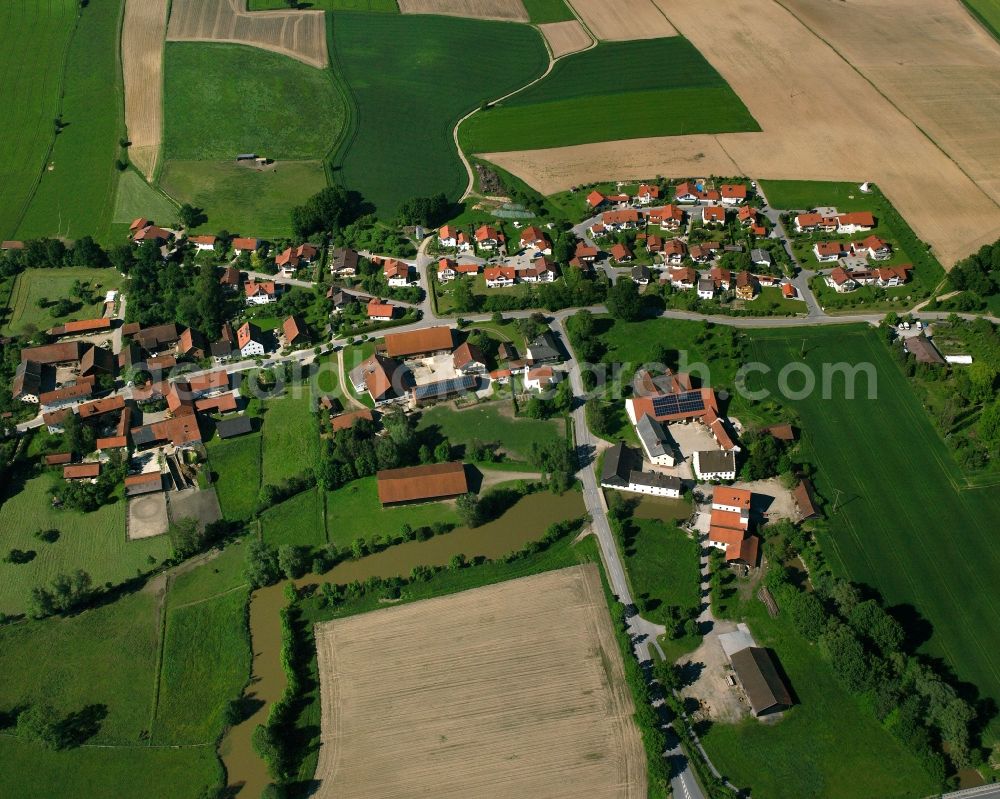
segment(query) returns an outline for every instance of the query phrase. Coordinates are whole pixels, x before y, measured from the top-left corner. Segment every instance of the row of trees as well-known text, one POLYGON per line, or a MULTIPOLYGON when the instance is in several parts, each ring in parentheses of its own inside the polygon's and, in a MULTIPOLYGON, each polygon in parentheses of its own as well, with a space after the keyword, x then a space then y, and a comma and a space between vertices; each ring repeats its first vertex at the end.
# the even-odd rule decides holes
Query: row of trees
POLYGON ((826 576, 814 580, 814 591, 806 591, 780 563, 780 557, 790 552, 800 554, 815 544, 810 536, 787 521, 764 527, 765 551, 771 564, 764 581, 801 636, 816 644, 843 686, 859 697, 876 718, 911 751, 919 757, 929 772, 943 784, 947 772, 944 751, 958 769, 980 760, 971 736, 978 717, 974 708, 929 661, 913 653, 913 646, 900 622, 887 611, 876 596, 866 596, 859 587, 846 580, 826 576))
POLYGON ((583 275, 581 271, 572 267, 565 267, 562 273, 562 278, 551 283, 533 284, 524 284, 524 289, 516 294, 474 294, 471 278, 460 278, 455 281, 451 296, 455 310, 460 313, 509 311, 541 307, 553 312, 567 307, 596 305, 604 302, 608 289, 606 279, 591 279, 583 275))
POLYGON ((977 252, 958 262, 948 274, 948 282, 953 289, 960 291, 969 291, 981 297, 990 297, 1000 292, 1000 239, 992 244, 982 246, 977 252))
POLYGON ((108 253, 90 236, 83 236, 68 246, 62 239, 48 238, 31 239, 24 242, 24 248, 20 250, 9 250, 0 252, 0 276, 11 276, 26 268, 105 267, 111 265, 108 253))

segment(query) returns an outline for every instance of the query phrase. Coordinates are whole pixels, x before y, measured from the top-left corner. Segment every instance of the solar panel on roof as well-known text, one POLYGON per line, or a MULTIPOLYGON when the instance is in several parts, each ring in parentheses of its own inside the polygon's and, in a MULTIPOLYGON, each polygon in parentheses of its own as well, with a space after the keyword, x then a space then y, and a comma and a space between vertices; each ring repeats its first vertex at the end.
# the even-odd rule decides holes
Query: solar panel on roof
POLYGON ((654 397, 652 401, 654 413, 659 417, 683 413, 690 413, 705 410, 704 399, 700 390, 677 395, 667 395, 654 397))

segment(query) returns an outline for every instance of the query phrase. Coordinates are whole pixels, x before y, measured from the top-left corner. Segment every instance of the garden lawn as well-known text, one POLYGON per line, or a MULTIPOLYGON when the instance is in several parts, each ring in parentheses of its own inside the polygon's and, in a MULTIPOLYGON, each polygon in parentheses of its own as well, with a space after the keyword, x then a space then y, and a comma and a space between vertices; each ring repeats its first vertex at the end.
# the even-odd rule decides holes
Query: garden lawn
POLYGON ((168 42, 165 50, 164 153, 166 160, 234 160, 237 153, 251 153, 277 160, 322 160, 344 124, 344 105, 329 71, 312 67, 283 55, 243 45, 178 42, 168 42))
POLYGON ((674 525, 651 519, 634 519, 635 535, 625 548, 626 566, 633 592, 642 602, 643 616, 657 623, 663 623, 666 618, 666 608, 671 605, 680 608, 682 616, 686 617, 690 611, 697 611, 701 605, 700 588, 699 544, 674 525))
POLYGON ((463 193, 469 178, 454 148, 452 130, 458 119, 485 101, 508 93, 541 74, 547 66, 547 52, 539 32, 525 25, 438 16, 334 13, 328 16, 332 70, 345 81, 351 104, 351 122, 334 159, 337 181, 358 192, 375 205, 381 218, 391 217, 404 199, 443 192, 454 201, 463 193))
POLYGON ((211 471, 216 475, 215 486, 223 514, 229 520, 244 520, 249 518, 256 508, 261 478, 261 458, 262 435, 258 432, 224 441, 215 437, 206 444, 211 471))
POLYGON ((478 112, 460 127, 460 140, 464 151, 471 153, 536 149, 641 137, 760 130, 758 125, 737 95, 694 47, 683 36, 630 42, 602 43, 590 50, 561 59, 543 81, 483 112, 478 112), (649 108, 668 108, 670 113, 649 113, 649 108))
POLYGON ((39 745, 24 743, 13 737, 0 737, 0 761, 5 765, 0 771, 0 794, 7 799, 105 799, 112 796, 118 799, 149 799, 151 783, 156 785, 156 799, 189 799, 210 786, 222 783, 222 769, 212 746, 177 749, 154 749, 138 741, 125 748, 99 748, 85 747, 56 753, 39 745))
POLYGON ((171 555, 171 546, 167 535, 132 542, 125 539, 125 502, 119 495, 109 504, 92 513, 56 509, 51 506, 49 488, 61 478, 56 471, 30 478, 21 488, 16 479, 5 487, 0 513, 0 551, 4 555, 14 548, 38 553, 34 559, 24 564, 0 563, 0 613, 20 613, 26 609, 31 588, 48 583, 59 574, 82 569, 90 574, 96 586, 107 582, 120 583, 151 567, 150 556, 159 562, 171 555), (34 533, 40 529, 58 529, 61 535, 53 544, 35 539, 34 533))
MULTIPOLYGON (((818 390, 804 400, 785 400, 801 417, 803 452, 818 466, 815 487, 831 508, 835 500, 839 508, 819 542, 837 573, 879 589, 891 605, 908 605, 933 626, 933 634, 922 649, 928 654, 942 658, 961 680, 971 682, 993 701, 1000 701, 1000 667, 990 643, 1000 639, 1000 600, 994 587, 1000 582, 1000 539, 995 534, 1000 508, 1000 495, 995 486, 971 488, 877 333, 867 328, 836 327, 753 333, 752 358, 772 368, 763 385, 774 392, 777 370, 788 362, 799 361, 804 342, 806 363, 817 369, 825 363, 873 364, 877 371, 877 399, 869 401, 864 378, 858 380, 854 399, 845 399, 843 376, 835 380, 831 399, 822 399, 818 390)), ((792 378, 792 388, 801 388, 801 379, 792 378)))
POLYGON ((458 520, 453 504, 446 502, 434 502, 405 506, 382 508, 378 498, 376 477, 372 476, 357 480, 328 493, 326 499, 326 525, 328 540, 340 547, 349 547, 356 538, 370 540, 374 535, 391 536, 397 535, 405 523, 415 529, 441 522, 456 524, 458 520))
POLYGON ((62 65, 76 23, 78 4, 75 0, 59 0, 41 3, 36 0, 8 0, 0 5, 0 38, 5 44, 0 50, 0 102, 5 110, 0 122, 0 194, 0 240, 13 238, 23 213, 34 192, 37 180, 42 172, 53 137, 53 120, 57 114, 63 81, 62 65))
POLYGON ((160 678, 160 688, 152 737, 155 744, 201 744, 215 742, 224 725, 224 712, 229 702, 239 696, 250 675, 251 653, 247 616, 248 588, 241 588, 213 599, 186 605, 168 605, 164 649, 160 678))
POLYGON ((27 269, 16 276, 9 304, 10 316, 4 327, 5 332, 20 333, 27 325, 32 325, 38 330, 45 330, 60 323, 71 320, 99 318, 103 315, 104 298, 107 290, 123 288, 124 278, 117 270, 110 268, 67 267, 55 269, 27 269), (64 317, 54 317, 51 313, 51 308, 39 308, 37 302, 44 297, 52 304, 63 297, 79 303, 78 298, 71 297, 70 289, 77 280, 93 289, 97 302, 91 305, 86 305, 64 317))
POLYGON ((9 709, 24 702, 47 701, 62 717, 92 704, 106 704, 107 713, 100 730, 90 743, 126 745, 138 743, 140 731, 148 729, 153 708, 158 638, 155 598, 151 592, 141 591, 124 597, 110 604, 71 617, 29 621, 0 628, 0 666, 5 677, 0 683, 0 708, 9 709))
POLYGON ((262 484, 277 484, 314 467, 318 456, 318 433, 316 421, 312 412, 310 394, 304 387, 289 386, 287 396, 266 400, 261 404, 264 414, 262 456, 262 484), (297 392, 302 396, 291 396, 297 392))
MULTIPOLYGON (((123 90, 119 52, 119 32, 124 4, 107 0, 94 0, 81 9, 78 27, 67 51, 66 70, 63 84, 62 119, 65 126, 56 138, 49 161, 55 168, 44 172, 27 212, 17 230, 17 237, 23 239, 49 235, 72 239, 88 234, 107 243, 118 173, 114 165, 120 150, 119 140, 124 134, 123 90)), ((56 71, 61 68, 61 61, 56 59, 41 68, 56 71)), ((61 6, 60 0, 38 5, 61 6)), ((54 114, 47 120, 50 132, 54 114)))
POLYGON ((530 22, 534 24, 541 24, 573 20, 576 19, 563 0, 522 0, 529 15, 530 22))
POLYGON ((177 206, 158 190, 147 183, 140 174, 132 169, 122 172, 119 177, 112 222, 118 224, 128 224, 138 217, 145 217, 160 225, 169 226, 173 224, 178 214, 177 206))
POLYGON ((271 508, 260 516, 262 535, 267 543, 274 547, 289 544, 297 546, 320 547, 326 544, 325 522, 322 504, 323 498, 317 489, 310 489, 294 496, 271 508))
POLYGON ((203 209, 209 220, 195 231, 211 233, 223 229, 259 237, 287 237, 292 235, 291 209, 328 185, 322 161, 316 160, 283 161, 273 169, 258 171, 238 166, 232 161, 169 160, 165 165, 160 178, 160 187, 178 203, 189 203, 203 209))
POLYGON ((248 585, 243 574, 244 560, 244 539, 236 539, 227 543, 225 549, 217 556, 196 568, 186 571, 171 578, 168 601, 171 608, 210 599, 238 587, 248 585))
POLYGON ((872 210, 873 195, 860 192, 858 183, 827 181, 772 180, 760 180, 758 184, 767 199, 769 206, 776 209, 803 211, 822 206, 834 206, 841 211, 872 210))
POLYGON ((447 405, 438 405, 422 413, 418 427, 422 430, 434 428, 453 445, 468 445, 475 439, 488 443, 498 443, 511 459, 525 461, 530 458, 532 443, 537 442, 541 444, 558 439, 564 434, 563 425, 559 420, 538 420, 512 416, 509 403, 478 406, 464 410, 455 410, 447 405))
POLYGON ((762 799, 798 799, 809 795, 855 799, 876 796, 885 799, 933 795, 937 787, 916 759, 842 687, 817 649, 798 636, 786 614, 772 620, 760 602, 752 601, 746 604, 747 619, 758 645, 773 649, 798 703, 776 724, 765 724, 749 718, 737 725, 714 723, 701 738, 710 758, 723 775, 740 787, 752 787, 753 795, 762 799))

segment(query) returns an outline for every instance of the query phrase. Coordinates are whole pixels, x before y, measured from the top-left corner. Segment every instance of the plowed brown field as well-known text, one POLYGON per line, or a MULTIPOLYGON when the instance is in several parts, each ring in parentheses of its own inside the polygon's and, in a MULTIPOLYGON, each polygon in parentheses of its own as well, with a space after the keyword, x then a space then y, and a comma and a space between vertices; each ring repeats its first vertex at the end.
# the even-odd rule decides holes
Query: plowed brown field
POLYGON ((163 105, 162 101, 164 40, 167 24, 167 0, 126 0, 121 42, 125 97, 125 119, 131 144, 129 155, 131 161, 148 179, 152 179, 158 161, 162 139, 163 105))
POLYGON ((319 798, 409 799, 417 795, 444 799, 545 797, 549 799, 644 799, 646 793, 645 755, 631 715, 633 711, 597 568, 589 565, 555 571, 317 625, 316 633, 322 702, 322 739, 316 776, 319 798))
POLYGON ((528 22, 529 16, 521 0, 398 0, 399 11, 404 14, 434 14, 482 19, 528 22))
POLYGON ((579 21, 575 20, 544 24, 538 26, 549 45, 554 58, 582 50, 591 45, 593 41, 579 21))
MULTIPOLYGON (((744 174, 760 178, 875 181, 946 267, 985 243, 1000 239, 1000 209, 993 195, 994 182, 960 166, 963 156, 943 140, 935 143, 881 93, 836 52, 774 0, 656 0, 672 23, 699 49, 739 95, 762 128, 762 132, 636 140, 525 152, 486 154, 487 158, 547 193, 594 180, 641 178, 649 175, 744 174)), ((956 84, 949 90, 956 95, 978 89, 956 84)))
POLYGON ((166 39, 173 41, 197 41, 235 43, 253 46, 280 53, 320 68, 327 66, 328 57, 324 15, 323 11, 275 11, 247 12, 244 0, 173 0, 166 39))
POLYGON ((598 39, 614 41, 648 39, 677 35, 677 32, 661 11, 651 0, 578 0, 568 0, 590 30, 598 39))

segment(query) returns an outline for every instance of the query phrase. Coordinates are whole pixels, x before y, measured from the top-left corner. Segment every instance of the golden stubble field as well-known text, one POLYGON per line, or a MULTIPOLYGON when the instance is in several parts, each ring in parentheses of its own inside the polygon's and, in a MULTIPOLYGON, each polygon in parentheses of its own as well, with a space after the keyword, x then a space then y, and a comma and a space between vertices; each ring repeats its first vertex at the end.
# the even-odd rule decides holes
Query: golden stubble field
POLYGON ((642 139, 545 150, 490 154, 484 156, 547 194, 594 180, 640 178, 658 174, 670 176, 745 174, 758 178, 875 181, 946 267, 985 243, 1000 239, 1000 208, 993 197, 963 169, 882 94, 835 51, 774 0, 656 0, 680 34, 687 36, 738 93, 762 128, 762 132, 642 139))
POLYGON ((326 67, 328 59, 324 12, 303 10, 247 12, 245 0, 172 0, 167 39, 174 41, 222 42, 248 45, 283 54, 319 68, 326 67))
POLYGON ((643 799, 646 795, 646 763, 641 743, 597 568, 587 564, 317 625, 316 634, 322 701, 322 740, 316 777, 321 783, 315 795, 324 799, 349 796, 382 799, 427 796, 443 799, 545 797, 549 799, 643 799))
POLYGON ((1000 44, 973 18, 959 0, 855 0, 833 3, 818 3, 813 0, 779 0, 791 12, 855 66, 897 106, 960 164, 995 200, 1000 201, 1000 44))
POLYGON ((122 64, 125 100, 125 119, 130 141, 129 158, 147 179, 152 179, 158 161, 162 139, 163 113, 163 63, 164 41, 167 24, 168 0, 126 0, 121 37, 122 64))
POLYGON ((570 4, 593 34, 599 39, 614 41, 647 39, 672 36, 678 33, 652 0, 583 0, 569 0, 570 4))
POLYGON ((434 14, 482 19, 528 22, 529 16, 521 0, 398 0, 399 11, 404 14, 434 14))
POLYGON ((538 26, 552 51, 553 59, 585 49, 592 44, 593 40, 578 20, 570 20, 561 22, 542 24, 538 26))

